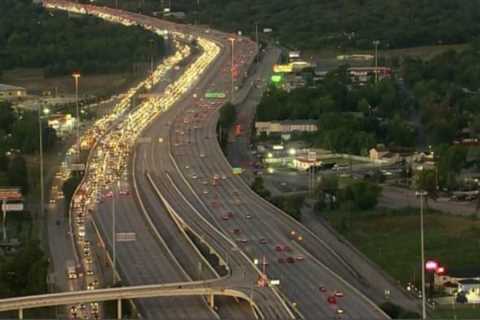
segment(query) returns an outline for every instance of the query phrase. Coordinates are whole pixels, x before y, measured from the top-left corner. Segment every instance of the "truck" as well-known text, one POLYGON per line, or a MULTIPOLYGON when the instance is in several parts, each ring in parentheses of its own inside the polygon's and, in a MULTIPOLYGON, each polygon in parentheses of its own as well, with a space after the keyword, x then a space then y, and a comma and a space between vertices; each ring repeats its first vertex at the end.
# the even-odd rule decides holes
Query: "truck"
POLYGON ((68 279, 77 279, 78 275, 77 276, 76 266, 73 260, 67 260, 66 263, 66 270, 68 279))

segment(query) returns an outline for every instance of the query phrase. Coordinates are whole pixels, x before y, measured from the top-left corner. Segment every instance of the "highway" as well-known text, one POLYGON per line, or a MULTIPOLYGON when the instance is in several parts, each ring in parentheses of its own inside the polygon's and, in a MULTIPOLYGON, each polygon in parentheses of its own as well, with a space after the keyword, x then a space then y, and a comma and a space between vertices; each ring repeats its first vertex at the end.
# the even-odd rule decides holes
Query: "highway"
MULTIPOLYGON (((158 67, 153 75, 131 90, 113 112, 98 122, 86 136, 85 141, 93 141, 86 174, 72 201, 74 218, 85 216, 94 223, 111 256, 113 240, 110 236, 113 226, 120 232, 136 232, 136 241, 117 244, 119 275, 129 285, 156 284, 150 287, 129 287, 23 298, 26 304, 17 299, 16 308, 77 303, 115 299, 134 299, 163 296, 169 298, 155 300, 145 299, 137 300, 143 316, 150 319, 247 319, 253 317, 247 304, 225 300, 214 303, 219 309, 207 307, 215 305, 211 299, 176 297, 198 295, 210 297, 214 295, 235 296, 254 303, 258 315, 267 319, 303 318, 308 319, 384 319, 388 317, 353 284, 338 275, 337 269, 348 269, 355 277, 360 276, 326 244, 317 236, 276 208, 254 194, 241 178, 234 176, 216 140, 217 111, 227 99, 204 99, 206 91, 229 94, 231 63, 230 38, 235 40, 234 61, 238 76, 234 84, 242 88, 231 98, 234 102, 245 98, 254 79, 246 77, 255 55, 255 44, 246 38, 184 25, 179 25, 136 14, 105 8, 49 0, 44 2, 61 9, 97 15, 107 20, 128 25, 140 25, 160 35, 168 29, 177 50, 158 67), (141 90, 148 90, 166 76, 172 78, 169 84, 154 88, 159 95, 146 100, 138 106, 132 107, 129 100, 141 90), (195 35, 202 52, 176 75, 171 71, 191 54, 186 33, 195 35), (258 279, 263 279, 264 272, 273 283, 267 287, 257 285, 258 279), (326 298, 334 296, 337 302, 328 303, 326 298)), ((81 226, 75 225, 74 230, 78 251, 85 251, 85 242, 81 226)), ((15 302, 0 300, 0 310, 9 310, 15 302)))
MULTIPOLYGON (((305 243, 319 242, 315 237, 274 207, 257 197, 240 178, 232 176, 230 166, 226 161, 216 141, 215 127, 218 115, 217 110, 221 104, 200 99, 187 98, 187 107, 177 112, 176 118, 169 118, 166 125, 159 121, 155 123, 143 135, 155 141, 169 137, 169 142, 157 143, 154 147, 137 150, 137 158, 148 159, 138 165, 138 184, 148 186, 147 182, 141 180, 141 173, 147 171, 154 177, 153 185, 157 187, 160 194, 170 199, 169 204, 174 206, 189 226, 204 230, 206 224, 210 225, 225 236, 236 241, 239 248, 231 252, 243 251, 251 261, 265 257, 268 262, 267 271, 270 278, 280 280, 280 289, 286 294, 288 302, 298 311, 300 316, 314 319, 335 317, 340 308, 343 312, 342 319, 380 319, 386 317, 371 301, 351 286, 305 249, 305 243), (334 305, 327 303, 327 296, 338 290, 345 295, 334 305), (292 240, 289 235, 293 229, 305 238, 301 241, 292 240), (290 251, 279 253, 274 247, 284 245, 289 245, 290 251), (320 286, 328 288, 327 294, 319 291, 320 286), (208 220, 205 224, 199 219, 199 215, 208 220), (296 263, 287 263, 292 257, 296 263), (166 126, 170 131, 165 133, 166 126)), ((215 78, 210 87, 228 93, 228 78, 221 79, 221 75, 215 78)), ((220 252, 229 250, 215 238, 209 240, 211 246, 218 245, 220 252)), ((207 229, 203 235, 211 237, 211 232, 207 229)), ((237 50, 241 50, 237 44, 237 50)))

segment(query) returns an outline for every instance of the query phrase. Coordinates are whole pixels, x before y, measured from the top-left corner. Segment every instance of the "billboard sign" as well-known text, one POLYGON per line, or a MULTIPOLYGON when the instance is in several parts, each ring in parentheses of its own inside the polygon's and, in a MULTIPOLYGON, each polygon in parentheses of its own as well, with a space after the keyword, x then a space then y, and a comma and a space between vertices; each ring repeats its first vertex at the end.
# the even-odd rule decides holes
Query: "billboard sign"
POLYGON ((5 200, 20 200, 22 199, 22 195, 20 191, 20 188, 0 188, 0 199, 5 200))
POLYGON ((210 99, 222 99, 226 98, 226 94, 222 92, 209 92, 205 93, 205 98, 210 99))
POLYGON ((273 67, 273 71, 276 73, 291 73, 293 70, 293 66, 289 64, 285 64, 287 65, 274 65, 273 67))
POLYGON ((85 169, 85 164, 83 163, 75 163, 70 165, 70 169, 73 171, 84 171, 85 169))
POLYGON ((6 204, 2 204, 2 210, 3 212, 8 211, 22 211, 24 210, 24 206, 23 203, 4 203, 6 204))
POLYGON ((289 58, 300 58, 300 51, 290 51, 289 54, 289 58))

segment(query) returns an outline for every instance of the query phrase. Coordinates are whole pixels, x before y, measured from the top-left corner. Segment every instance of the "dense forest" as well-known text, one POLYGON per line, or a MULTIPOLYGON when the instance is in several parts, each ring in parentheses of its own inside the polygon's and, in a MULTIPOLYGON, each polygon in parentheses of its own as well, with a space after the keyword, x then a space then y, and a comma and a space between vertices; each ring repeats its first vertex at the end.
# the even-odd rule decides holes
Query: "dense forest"
POLYGON ((475 138, 480 137, 480 113, 478 107, 480 103, 480 50, 480 41, 474 41, 462 52, 450 51, 443 53, 428 61, 417 59, 407 59, 403 65, 404 78, 417 99, 423 122, 425 126, 429 144, 451 143, 455 139, 463 138, 460 133, 464 128, 470 129, 470 134, 475 138))
MULTIPOLYGON (((378 0, 291 0, 287 1, 271 0, 175 0, 171 2, 173 11, 184 11, 189 13, 189 21, 204 23, 226 30, 233 31, 242 30, 246 33, 253 33, 255 23, 259 23, 260 28, 272 28, 274 37, 280 40, 282 44, 300 48, 321 48, 325 46, 344 48, 348 47, 365 49, 372 47, 372 40, 381 40, 381 46, 385 48, 399 48, 426 45, 458 43, 467 42, 480 33, 480 0, 437 0, 433 1, 401 0, 392 1, 378 0)), ((119 4, 132 10, 139 10, 144 12, 161 11, 163 5, 168 7, 169 0, 146 0, 142 2, 135 0, 120 0, 119 4)), ((113 5, 115 0, 97 0, 102 4, 113 5)))
POLYGON ((1 0, 0 5, 0 11, 2 15, 0 22, 0 71, 18 67, 27 68, 43 68, 46 76, 50 76, 68 74, 75 70, 79 70, 83 73, 99 73, 122 72, 131 70, 133 63, 149 61, 152 55, 157 58, 163 55, 164 51, 163 41, 149 32, 136 27, 127 27, 106 22, 94 17, 70 17, 64 12, 44 10, 41 6, 33 4, 31 0, 1 0))

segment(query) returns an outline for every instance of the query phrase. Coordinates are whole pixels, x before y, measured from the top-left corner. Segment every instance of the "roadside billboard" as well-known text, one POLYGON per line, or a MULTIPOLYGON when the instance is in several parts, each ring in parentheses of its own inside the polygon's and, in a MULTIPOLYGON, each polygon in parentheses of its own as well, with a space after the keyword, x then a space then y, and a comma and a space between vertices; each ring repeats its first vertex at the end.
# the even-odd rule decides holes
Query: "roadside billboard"
POLYGON ((276 73, 291 73, 293 70, 293 66, 289 64, 284 64, 286 65, 274 65, 273 67, 273 71, 276 73))

